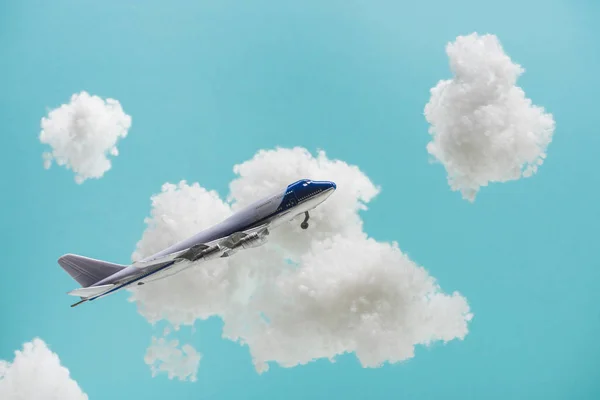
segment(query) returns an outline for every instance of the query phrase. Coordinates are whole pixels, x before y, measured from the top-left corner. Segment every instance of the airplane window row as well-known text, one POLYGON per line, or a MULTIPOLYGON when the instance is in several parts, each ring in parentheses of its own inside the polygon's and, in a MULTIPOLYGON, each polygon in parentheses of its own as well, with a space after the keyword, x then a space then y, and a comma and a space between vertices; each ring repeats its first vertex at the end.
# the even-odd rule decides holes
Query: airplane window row
POLYGON ((321 192, 324 189, 320 189, 316 190, 317 191, 311 193, 306 196, 302 197, 299 199, 300 201, 306 198, 311 197, 321 192))

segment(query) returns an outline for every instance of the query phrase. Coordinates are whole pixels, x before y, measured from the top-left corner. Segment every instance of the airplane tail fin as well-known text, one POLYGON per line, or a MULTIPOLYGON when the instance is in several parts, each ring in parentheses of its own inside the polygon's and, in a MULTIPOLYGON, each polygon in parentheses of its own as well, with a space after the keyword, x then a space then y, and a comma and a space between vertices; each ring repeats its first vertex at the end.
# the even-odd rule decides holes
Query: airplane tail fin
POLYGON ((127 266, 107 262, 73 254, 66 254, 58 259, 58 264, 74 279, 84 288, 88 287, 101 280, 125 268, 127 266))

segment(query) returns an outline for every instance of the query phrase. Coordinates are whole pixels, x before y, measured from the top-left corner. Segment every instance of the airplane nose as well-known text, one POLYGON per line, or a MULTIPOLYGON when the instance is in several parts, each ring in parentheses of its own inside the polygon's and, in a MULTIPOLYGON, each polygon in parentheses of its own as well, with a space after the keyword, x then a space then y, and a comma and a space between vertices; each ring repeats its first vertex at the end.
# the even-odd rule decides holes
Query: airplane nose
POLYGON ((337 186, 335 182, 330 182, 332 188, 335 190, 337 189, 337 186))

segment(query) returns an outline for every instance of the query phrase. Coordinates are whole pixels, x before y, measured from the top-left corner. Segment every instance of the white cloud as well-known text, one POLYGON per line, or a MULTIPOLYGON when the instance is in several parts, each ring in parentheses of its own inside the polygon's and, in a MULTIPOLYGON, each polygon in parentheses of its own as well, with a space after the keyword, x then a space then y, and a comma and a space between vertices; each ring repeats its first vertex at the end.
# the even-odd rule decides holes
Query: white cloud
POLYGON ((169 379, 177 378, 182 381, 189 380, 193 382, 197 380, 196 373, 200 362, 201 356, 191 345, 186 344, 178 348, 179 342, 174 340, 167 342, 165 338, 158 339, 153 336, 151 345, 147 350, 145 361, 151 368, 153 377, 162 372, 167 372, 169 379))
POLYGON ((450 80, 441 80, 431 91, 431 98, 425 109, 425 116, 431 126, 429 131, 433 139, 427 146, 428 153, 444 165, 452 191, 461 191, 463 198, 473 202, 480 188, 491 182, 504 182, 530 176, 535 173, 546 157, 546 149, 552 139, 555 125, 552 115, 545 112, 543 108, 533 105, 520 87, 516 86, 517 79, 525 71, 520 65, 513 63, 505 53, 496 36, 473 34, 466 36, 459 36, 454 43, 449 43, 446 48, 454 78, 450 80))
POLYGON ((90 96, 86 91, 71 96, 71 102, 49 112, 48 117, 42 118, 41 125, 40 141, 44 144, 48 144, 53 150, 43 154, 45 169, 49 169, 54 159, 58 165, 63 165, 75 172, 75 181, 80 184, 90 178, 100 178, 112 167, 107 155, 118 156, 118 150, 116 146, 119 139, 125 137, 131 125, 131 117, 123 112, 121 105, 117 100, 109 99, 104 100, 97 96, 90 96))
POLYGON ((25 343, 22 351, 15 351, 15 359, 11 362, 0 360, 0 399, 7 400, 87 400, 88 396, 83 392, 75 381, 70 377, 68 369, 60 365, 59 357, 49 349, 41 339, 36 338, 31 342, 25 343))
POLYGON ((311 212, 310 227, 306 232, 299 227, 302 220, 275 228, 266 246, 240 251, 231 258, 212 260, 165 279, 133 289, 132 301, 136 301, 141 314, 153 323, 165 319, 175 326, 192 324, 197 320, 219 315, 224 321, 224 337, 247 344, 258 372, 266 370, 270 361, 289 367, 321 358, 331 359, 340 354, 353 351, 365 367, 374 367, 386 362, 398 362, 412 357, 415 345, 464 338, 468 331, 468 322, 472 317, 466 299, 457 293, 445 295, 428 272, 404 255, 395 243, 382 243, 368 237, 363 231, 359 212, 380 190, 355 166, 329 159, 321 152, 315 158, 304 148, 261 151, 252 159, 233 168, 238 176, 230 185, 231 207, 214 192, 208 192, 197 184, 164 185, 161 193, 152 197, 152 210, 146 229, 133 256, 134 260, 151 254, 223 219, 236 209, 302 178, 334 180, 339 188, 328 200, 311 212))

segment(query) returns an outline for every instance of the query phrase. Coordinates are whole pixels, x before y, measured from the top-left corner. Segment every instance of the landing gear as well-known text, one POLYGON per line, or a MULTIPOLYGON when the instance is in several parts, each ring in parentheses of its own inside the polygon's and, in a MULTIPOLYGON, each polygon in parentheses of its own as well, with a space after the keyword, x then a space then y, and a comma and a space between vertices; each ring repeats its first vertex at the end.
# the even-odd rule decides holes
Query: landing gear
POLYGON ((300 225, 302 229, 307 229, 309 226, 308 221, 310 217, 308 211, 306 211, 304 220, 300 225))

